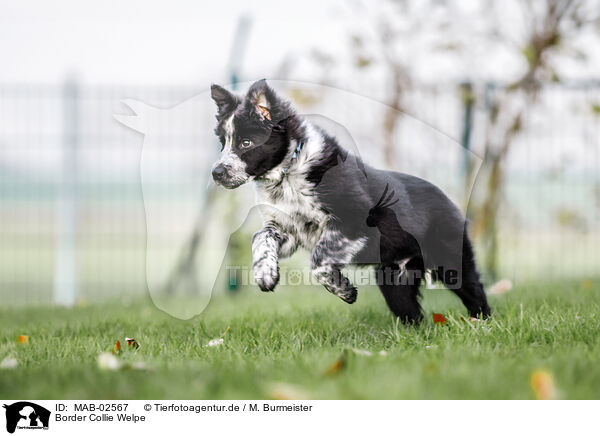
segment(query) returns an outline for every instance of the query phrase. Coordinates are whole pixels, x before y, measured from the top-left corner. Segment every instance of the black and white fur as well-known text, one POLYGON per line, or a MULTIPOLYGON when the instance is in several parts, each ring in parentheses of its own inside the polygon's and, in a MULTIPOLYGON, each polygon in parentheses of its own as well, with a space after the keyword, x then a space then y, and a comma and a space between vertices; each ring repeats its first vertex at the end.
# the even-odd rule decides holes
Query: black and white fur
POLYGON ((257 189, 257 201, 262 206, 264 226, 252 239, 253 269, 257 285, 264 291, 273 291, 279 280, 279 259, 290 256, 300 247, 310 251, 313 276, 330 292, 348 303, 354 303, 358 291, 341 271, 348 264, 373 265, 383 279, 379 286, 391 311, 405 322, 418 322, 423 318, 419 300, 419 286, 426 270, 458 295, 472 316, 488 316, 490 312, 475 263, 472 247, 466 231, 466 221, 460 211, 438 188, 426 181, 409 175, 372 168, 340 146, 337 140, 315 124, 297 115, 288 102, 279 97, 264 79, 253 84, 243 98, 217 85, 211 86, 211 94, 218 108, 216 133, 223 147, 221 159, 212 167, 214 182, 231 189, 253 180, 257 189))

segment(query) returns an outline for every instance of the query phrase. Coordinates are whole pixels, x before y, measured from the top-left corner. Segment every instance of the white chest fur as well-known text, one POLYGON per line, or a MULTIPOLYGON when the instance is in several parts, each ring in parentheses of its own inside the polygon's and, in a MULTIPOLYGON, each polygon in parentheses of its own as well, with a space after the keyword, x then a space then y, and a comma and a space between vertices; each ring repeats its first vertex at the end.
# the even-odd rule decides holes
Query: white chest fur
MULTIPOLYGON (((308 122, 304 122, 305 135, 304 146, 293 162, 288 160, 264 176, 261 181, 257 181, 257 203, 263 206, 263 213, 266 220, 271 219, 275 221, 296 238, 299 245, 311 250, 319 239, 328 221, 328 216, 322 209, 314 192, 314 187, 307 179, 312 163, 318 159, 322 152, 323 138, 319 131, 308 122), (282 169, 288 164, 286 172, 282 169)), ((291 150, 295 149, 298 144, 294 141, 291 150)))
POLYGON ((285 175, 279 184, 269 184, 257 183, 257 202, 261 207, 265 220, 272 220, 278 223, 284 231, 296 237, 299 245, 307 249, 312 249, 319 239, 328 220, 327 214, 323 212, 309 184, 301 177, 293 175, 285 175))

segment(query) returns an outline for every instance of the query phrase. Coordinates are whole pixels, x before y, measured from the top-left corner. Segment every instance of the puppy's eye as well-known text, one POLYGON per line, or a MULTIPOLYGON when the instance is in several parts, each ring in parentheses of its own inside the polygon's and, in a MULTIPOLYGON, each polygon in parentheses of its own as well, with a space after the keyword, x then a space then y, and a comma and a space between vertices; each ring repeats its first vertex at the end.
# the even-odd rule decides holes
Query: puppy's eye
POLYGON ((243 148, 248 148, 252 146, 252 141, 251 141, 248 139, 243 139, 240 144, 240 148, 245 149, 243 148))

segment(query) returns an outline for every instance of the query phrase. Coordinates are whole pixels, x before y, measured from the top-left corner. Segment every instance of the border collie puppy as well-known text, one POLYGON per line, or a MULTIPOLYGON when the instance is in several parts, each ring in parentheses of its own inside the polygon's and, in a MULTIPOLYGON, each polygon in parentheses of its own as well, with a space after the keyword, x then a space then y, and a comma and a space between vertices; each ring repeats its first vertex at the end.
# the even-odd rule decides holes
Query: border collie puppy
POLYGON ((253 270, 256 282, 262 291, 273 291, 279 280, 278 259, 291 256, 299 246, 310 251, 312 276, 330 292, 349 304, 357 299, 357 290, 341 270, 348 264, 374 266, 379 287, 391 311, 405 323, 418 323, 423 317, 419 301, 419 287, 426 271, 458 295, 472 316, 489 317, 490 311, 474 260, 472 245, 467 234, 465 217, 443 192, 428 182, 410 175, 372 168, 340 146, 337 140, 315 124, 297 115, 288 102, 278 96, 264 79, 253 84, 243 98, 217 85, 211 86, 211 95, 218 108, 216 133, 222 145, 222 154, 211 170, 215 182, 231 190, 249 181, 254 181, 264 218, 264 226, 252 238, 253 270))

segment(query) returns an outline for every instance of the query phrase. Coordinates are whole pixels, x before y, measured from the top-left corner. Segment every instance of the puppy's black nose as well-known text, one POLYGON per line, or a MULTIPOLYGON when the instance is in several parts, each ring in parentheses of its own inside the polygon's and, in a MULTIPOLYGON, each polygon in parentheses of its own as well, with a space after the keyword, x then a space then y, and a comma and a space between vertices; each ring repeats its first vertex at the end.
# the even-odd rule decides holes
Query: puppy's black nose
POLYGON ((212 171, 212 176, 215 181, 222 181, 226 175, 226 169, 221 165, 217 165, 212 171))

